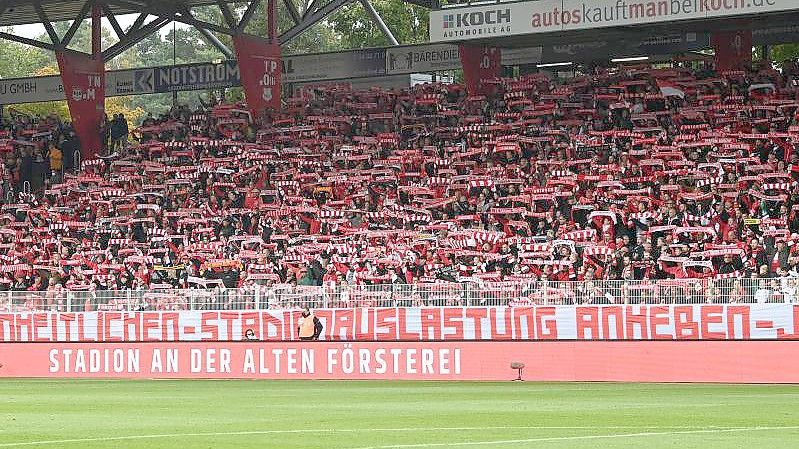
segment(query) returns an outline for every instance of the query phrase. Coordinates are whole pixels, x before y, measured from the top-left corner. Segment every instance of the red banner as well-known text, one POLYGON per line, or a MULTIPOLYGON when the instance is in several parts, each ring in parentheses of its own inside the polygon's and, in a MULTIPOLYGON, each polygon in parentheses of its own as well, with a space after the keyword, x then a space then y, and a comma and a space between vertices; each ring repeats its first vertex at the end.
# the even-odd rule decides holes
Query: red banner
POLYGON ((279 110, 281 93, 281 67, 280 48, 279 44, 251 35, 240 34, 233 37, 236 52, 239 65, 241 82, 244 89, 249 110, 254 117, 259 117, 267 109, 279 110))
POLYGON ((470 46, 461 44, 459 50, 464 76, 464 81, 467 87, 467 90, 470 95, 476 95, 483 94, 486 90, 484 81, 493 79, 499 77, 501 73, 501 49, 492 47, 470 46))
MULTIPOLYGON (((799 339, 799 305, 783 304, 755 304, 751 305, 647 305, 500 307, 360 308, 354 309, 318 309, 314 311, 324 327, 321 339, 339 341, 418 341, 527 340, 782 340, 799 339)), ((250 329, 254 339, 264 341, 297 341, 298 310, 245 311, 103 312, 61 313, 0 313, 0 342, 129 342, 152 341, 241 341, 250 329)))
POLYGON ((104 64, 101 58, 95 59, 90 55, 83 53, 67 50, 56 53, 62 80, 74 129, 81 142, 81 154, 82 160, 92 159, 101 152, 102 145, 99 128, 104 112, 105 90, 105 73, 104 64))
POLYGON ((740 30, 731 32, 714 32, 712 36, 712 43, 715 53, 716 69, 721 72, 731 70, 742 70, 751 67, 752 61, 752 34, 751 30, 740 30))
POLYGON ((127 343, 111 344, 89 343, 16 343, 0 344, 0 377, 95 378, 206 378, 443 380, 474 380, 497 381, 514 379, 518 372, 509 366, 515 361, 525 364, 523 380, 553 381, 698 382, 773 383, 799 383, 799 346, 794 342, 713 341, 651 342, 551 342, 547 343, 509 342, 410 343, 406 342, 338 343, 321 342, 273 343, 127 343))

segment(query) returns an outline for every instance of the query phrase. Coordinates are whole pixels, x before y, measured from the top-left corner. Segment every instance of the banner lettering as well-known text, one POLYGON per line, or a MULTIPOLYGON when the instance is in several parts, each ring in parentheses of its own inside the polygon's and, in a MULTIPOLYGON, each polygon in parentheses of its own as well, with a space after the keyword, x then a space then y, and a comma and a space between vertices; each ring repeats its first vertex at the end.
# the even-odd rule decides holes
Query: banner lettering
POLYGON ((524 342, 360 342, 343 344, 330 342, 212 343, 0 343, 0 378, 20 377, 69 378, 103 378, 332 379, 428 380, 471 380, 500 381, 514 379, 519 373, 510 367, 513 362, 524 363, 523 379, 541 381, 704 382, 767 383, 799 383, 799 346, 795 342, 775 341, 699 341, 675 342, 652 341, 582 342, 524 342))
MULTIPOLYGON (((666 306, 642 305, 504 307, 463 307, 318 309, 314 312, 325 327, 320 340, 337 341, 429 341, 552 340, 799 340, 799 305, 783 304, 753 304, 749 305, 678 305, 666 306)), ((235 311, 116 312, 40 313, 0 313, 0 342, 115 342, 240 341, 250 339, 261 341, 298 341, 296 325, 300 313, 295 310, 235 311)))

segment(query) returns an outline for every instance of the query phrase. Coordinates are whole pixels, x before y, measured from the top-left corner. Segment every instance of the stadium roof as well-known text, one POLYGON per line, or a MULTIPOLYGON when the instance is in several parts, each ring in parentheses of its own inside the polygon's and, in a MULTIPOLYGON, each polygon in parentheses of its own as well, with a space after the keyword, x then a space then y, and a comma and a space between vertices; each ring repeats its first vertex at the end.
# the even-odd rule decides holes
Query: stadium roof
MULTIPOLYGON (((100 4, 102 15, 108 18, 120 41, 112 47, 103 51, 103 58, 107 61, 173 20, 195 27, 209 43, 215 46, 228 58, 233 58, 232 53, 213 33, 233 35, 243 31, 263 0, 234 1, 226 0, 8 0, 0 0, 0 27, 31 24, 43 24, 51 42, 31 39, 0 30, 0 39, 6 39, 50 50, 64 48, 70 43, 75 31, 91 13, 92 5, 100 4), (221 24, 204 21, 196 18, 191 8, 211 5, 218 7, 224 19, 221 24), (139 18, 126 30, 122 29, 115 17, 123 14, 138 14, 139 18), (74 21, 64 37, 58 36, 53 27, 52 22, 74 21), (247 5, 240 19, 231 4, 247 5)), ((338 9, 351 3, 361 3, 372 20, 382 31, 393 46, 400 44, 369 0, 283 0, 279 2, 293 21, 293 25, 279 35, 280 44, 285 44, 338 9)), ((407 2, 430 8, 438 5, 438 0, 401 0, 407 2)))
MULTIPOLYGON (((53 22, 73 20, 80 13, 86 2, 85 0, 41 0, 37 1, 23 0, 0 0, 0 26, 5 26, 42 23, 44 20, 37 10, 36 3, 40 4, 42 10, 49 21, 53 22)), ((191 9, 198 6, 240 3, 243 1, 216 0, 106 0, 101 2, 104 6, 102 14, 107 16, 109 12, 115 15, 139 13, 145 12, 154 15, 172 16, 180 13, 184 7, 191 9)), ((434 0, 404 0, 409 3, 413 3, 421 6, 432 7, 438 3, 434 0)), ((311 3, 324 5, 325 2, 315 1, 311 3)))
MULTIPOLYGON (((49 21, 53 22, 73 20, 80 12, 85 4, 85 0, 41 0, 37 2, 26 0, 0 0, 0 26, 31 24, 41 23, 43 21, 35 6, 38 2, 49 21)), ((181 5, 189 8, 206 5, 218 4, 217 0, 160 0, 156 2, 140 0, 120 1, 109 0, 106 4, 112 13, 116 15, 146 12, 151 13, 163 13, 168 15, 178 12, 181 5)), ((235 3, 230 0, 225 3, 235 3)))

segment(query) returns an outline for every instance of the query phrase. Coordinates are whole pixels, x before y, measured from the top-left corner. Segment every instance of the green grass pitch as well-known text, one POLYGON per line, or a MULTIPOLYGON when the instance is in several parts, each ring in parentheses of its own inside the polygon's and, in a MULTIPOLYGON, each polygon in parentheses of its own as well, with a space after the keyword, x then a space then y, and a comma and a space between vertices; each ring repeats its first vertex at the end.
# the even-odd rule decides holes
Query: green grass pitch
POLYGON ((64 381, 0 380, 0 448, 236 448, 373 449, 439 448, 799 448, 799 386, 576 383, 501 383, 269 381, 64 381))

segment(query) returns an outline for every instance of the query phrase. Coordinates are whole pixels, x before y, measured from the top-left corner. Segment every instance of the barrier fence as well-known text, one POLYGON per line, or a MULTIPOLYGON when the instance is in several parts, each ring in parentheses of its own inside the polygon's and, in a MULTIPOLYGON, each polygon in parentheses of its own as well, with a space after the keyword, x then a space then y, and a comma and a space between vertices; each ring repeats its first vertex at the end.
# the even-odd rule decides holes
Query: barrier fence
POLYGON ((237 288, 166 290, 16 291, 0 292, 0 311, 11 312, 41 311, 62 312, 98 311, 244 310, 287 309, 307 307, 317 308, 389 307, 459 306, 499 306, 617 304, 725 304, 748 303, 796 303, 799 278, 779 278, 709 279, 622 281, 577 281, 569 282, 539 281, 504 283, 477 282, 408 284, 298 286, 289 284, 259 285, 237 288))

